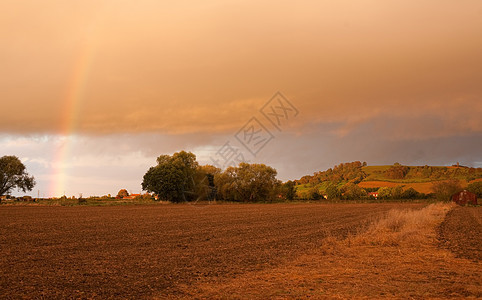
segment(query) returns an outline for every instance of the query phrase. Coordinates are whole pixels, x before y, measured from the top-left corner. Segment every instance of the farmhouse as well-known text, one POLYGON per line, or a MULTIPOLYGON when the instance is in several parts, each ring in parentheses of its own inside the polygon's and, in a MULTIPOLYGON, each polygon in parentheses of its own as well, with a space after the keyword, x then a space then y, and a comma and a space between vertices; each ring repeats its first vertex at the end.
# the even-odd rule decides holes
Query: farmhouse
POLYGON ((477 205, 477 197, 475 194, 465 190, 452 195, 452 201, 460 205, 464 205, 468 204, 477 205))
POLYGON ((378 199, 379 193, 377 192, 370 192, 369 195, 370 196, 376 198, 374 199, 378 199))

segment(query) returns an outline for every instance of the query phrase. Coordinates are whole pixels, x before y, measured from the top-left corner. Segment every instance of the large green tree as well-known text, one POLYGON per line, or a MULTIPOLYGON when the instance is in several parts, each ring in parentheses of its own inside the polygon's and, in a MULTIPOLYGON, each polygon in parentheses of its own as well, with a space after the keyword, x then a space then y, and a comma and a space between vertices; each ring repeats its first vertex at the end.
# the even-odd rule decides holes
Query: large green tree
POLYGON ((4 156, 0 158, 0 195, 8 194, 14 189, 25 192, 32 190, 36 183, 34 177, 29 175, 26 171, 25 165, 21 162, 19 158, 15 156, 4 156))
POLYGON ((190 152, 181 151, 172 155, 162 155, 157 158, 157 165, 149 169, 144 176, 142 185, 143 190, 157 194, 161 200, 162 199, 174 202, 191 201, 196 199, 196 183, 195 181, 198 164, 196 160, 196 156, 190 152))

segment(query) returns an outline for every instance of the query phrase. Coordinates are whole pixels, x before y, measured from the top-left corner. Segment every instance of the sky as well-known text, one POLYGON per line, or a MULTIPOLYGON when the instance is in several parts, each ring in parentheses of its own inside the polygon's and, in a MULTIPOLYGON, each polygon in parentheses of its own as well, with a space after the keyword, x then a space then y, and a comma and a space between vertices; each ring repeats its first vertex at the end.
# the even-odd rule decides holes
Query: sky
POLYGON ((38 182, 31 195, 45 197, 116 194, 122 188, 140 194, 142 177, 158 156, 183 150, 193 152, 201 164, 218 164, 222 167, 241 161, 264 163, 276 168, 280 180, 297 179, 340 163, 358 160, 373 165, 400 163, 408 165, 449 165, 457 163, 482 168, 482 2, 478 0, 447 1, 443 0, 401 1, 372 0, 310 1, 269 1, 205 0, 150 1, 98 0, 71 1, 55 0, 33 1, 4 0, 0 2, 0 155, 17 155, 38 182))

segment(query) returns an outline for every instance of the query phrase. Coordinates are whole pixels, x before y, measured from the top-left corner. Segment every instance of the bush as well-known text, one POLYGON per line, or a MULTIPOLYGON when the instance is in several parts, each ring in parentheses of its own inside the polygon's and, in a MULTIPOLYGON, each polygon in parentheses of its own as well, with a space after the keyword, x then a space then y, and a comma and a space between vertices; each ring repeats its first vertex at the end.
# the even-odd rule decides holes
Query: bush
POLYGON ((148 193, 146 193, 135 197, 135 200, 142 201, 150 201, 154 200, 154 197, 148 193))
POLYGON ((415 199, 420 198, 420 194, 414 189, 411 187, 402 192, 401 198, 406 199, 415 199))
POLYGON ((314 187, 310 189, 308 193, 308 200, 318 200, 322 198, 322 196, 319 191, 318 188, 314 187))
POLYGON ((352 183, 348 183, 342 187, 342 191, 344 192, 343 198, 349 200, 355 200, 366 199, 368 196, 366 190, 363 189, 357 185, 352 183))

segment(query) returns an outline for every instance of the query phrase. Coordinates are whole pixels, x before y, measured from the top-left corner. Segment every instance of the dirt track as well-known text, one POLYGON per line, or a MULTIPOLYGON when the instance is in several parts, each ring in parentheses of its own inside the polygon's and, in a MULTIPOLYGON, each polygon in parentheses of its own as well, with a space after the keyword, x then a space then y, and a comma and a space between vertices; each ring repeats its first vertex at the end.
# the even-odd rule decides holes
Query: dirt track
POLYGON ((419 207, 423 205, 392 204, 324 205, 308 204, 281 205, 216 205, 200 208, 184 205, 113 207, 0 207, 0 298, 53 298, 145 298, 161 294, 177 295, 179 286, 185 287, 201 279, 232 278, 245 273, 281 265, 314 248, 320 247, 323 238, 330 234, 339 237, 354 233, 375 218, 395 207, 419 207))
POLYGON ((444 221, 438 229, 439 238, 442 242, 442 244, 453 252, 458 256, 476 261, 482 261, 482 207, 461 207, 459 206, 448 213, 444 221))

